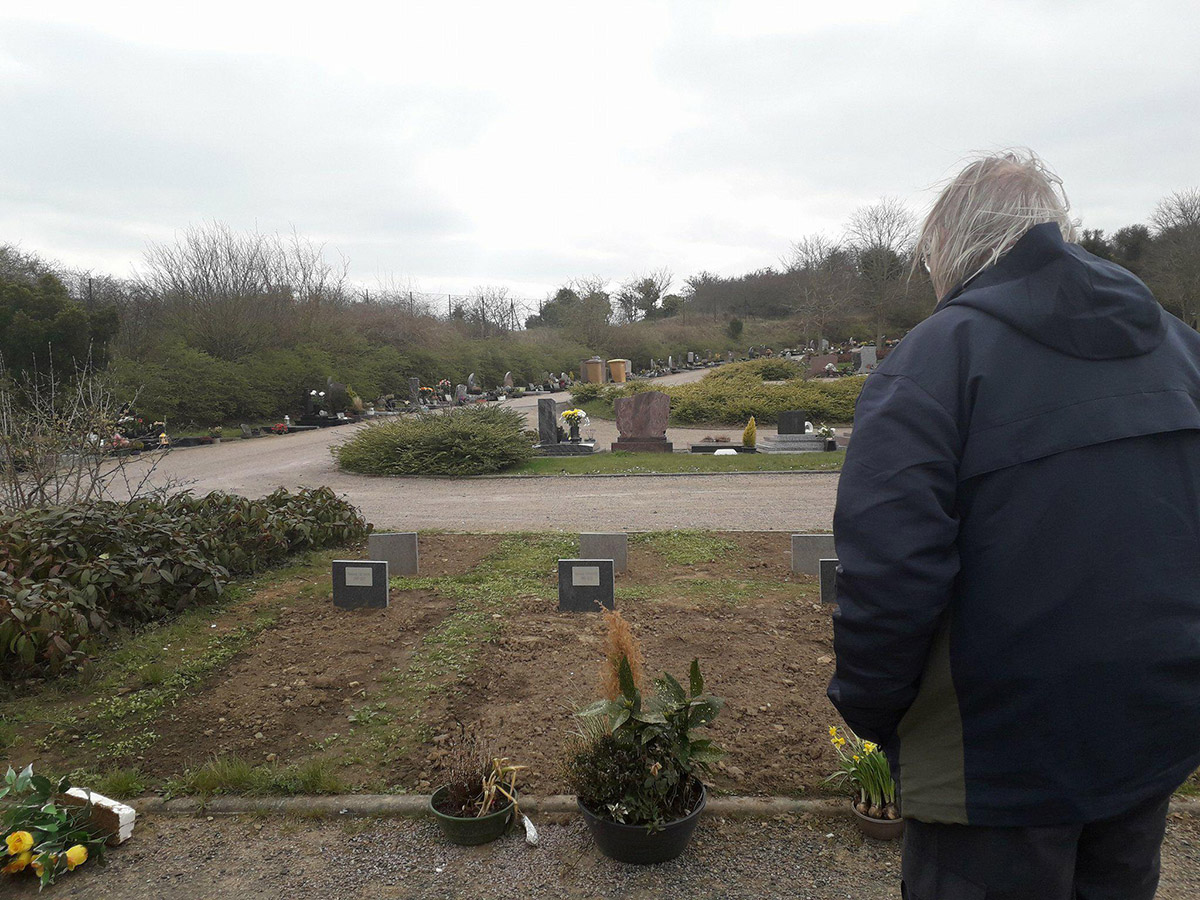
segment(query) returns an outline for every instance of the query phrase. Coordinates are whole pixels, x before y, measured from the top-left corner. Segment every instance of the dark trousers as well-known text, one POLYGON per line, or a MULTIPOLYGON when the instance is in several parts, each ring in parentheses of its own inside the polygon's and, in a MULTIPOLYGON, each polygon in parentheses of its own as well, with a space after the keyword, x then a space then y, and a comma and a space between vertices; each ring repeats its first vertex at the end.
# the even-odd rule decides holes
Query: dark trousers
POLYGON ((1160 871, 1160 854, 1170 796, 1154 799, 1118 817, 1084 825, 1041 827, 994 827, 936 824, 907 821, 904 840, 902 896, 908 900, 1151 900, 1156 892, 1160 871))

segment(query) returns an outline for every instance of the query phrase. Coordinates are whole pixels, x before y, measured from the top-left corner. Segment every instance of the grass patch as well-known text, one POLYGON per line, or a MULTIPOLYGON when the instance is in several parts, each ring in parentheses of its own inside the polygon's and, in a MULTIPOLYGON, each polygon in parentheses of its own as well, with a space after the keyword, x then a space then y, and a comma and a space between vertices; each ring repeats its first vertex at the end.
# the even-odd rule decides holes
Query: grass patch
POLYGON ((714 562, 726 555, 736 553, 739 548, 735 542, 712 533, 696 530, 679 530, 675 531, 653 532, 629 536, 630 545, 646 546, 672 564, 691 565, 708 562, 714 562))
POLYGON ((356 726, 364 728, 369 736, 366 748, 378 764, 402 759, 431 736, 426 711, 433 696, 452 689, 476 669, 481 652, 502 631, 506 617, 518 598, 545 592, 556 576, 557 559, 573 556, 578 550, 577 539, 557 534, 516 534, 508 536, 499 547, 471 570, 458 576, 438 578, 392 578, 391 587, 403 590, 432 590, 455 600, 455 610, 427 633, 405 667, 394 670, 384 681, 384 691, 354 713, 356 726))
POLYGON ((840 451, 782 454, 740 454, 720 457, 708 454, 604 452, 580 457, 543 457, 533 459, 512 471, 515 475, 653 474, 722 472, 817 471, 835 471, 841 469, 845 456, 845 450, 840 451))
POLYGON ((277 796, 331 794, 344 793, 347 789, 330 760, 318 757, 296 765, 281 766, 265 764, 254 764, 240 756, 226 755, 213 758, 199 768, 189 770, 177 779, 170 780, 167 785, 167 795, 187 794, 205 796, 220 794, 232 794, 248 796, 277 796))

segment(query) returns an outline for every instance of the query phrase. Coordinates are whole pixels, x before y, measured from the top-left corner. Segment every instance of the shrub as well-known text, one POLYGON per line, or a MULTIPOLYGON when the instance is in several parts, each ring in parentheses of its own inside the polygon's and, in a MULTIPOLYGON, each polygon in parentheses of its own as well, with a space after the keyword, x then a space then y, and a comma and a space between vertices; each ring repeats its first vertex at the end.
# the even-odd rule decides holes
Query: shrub
POLYGON ((532 457, 532 446, 525 432, 525 419, 521 412, 509 408, 480 406, 444 413, 437 412, 421 413, 376 424, 361 429, 345 442, 331 449, 341 468, 362 474, 463 476, 496 473, 524 463, 532 457))
MULTIPOLYGON (((800 368, 794 363, 784 360, 757 360, 747 363, 735 363, 709 372, 700 381, 689 384, 655 387, 652 382, 640 381, 625 386, 617 385, 597 386, 591 397, 611 410, 614 399, 641 391, 661 390, 670 396, 672 422, 678 425, 703 425, 722 426, 737 425, 753 417, 761 424, 775 424, 781 412, 796 409, 806 410, 812 419, 836 423, 850 423, 853 419, 855 405, 865 379, 861 376, 817 383, 804 380, 800 368), (784 384, 767 384, 764 379, 771 381, 783 380, 784 384)), ((576 388, 572 393, 573 402, 582 402, 576 388)))
POLYGON ((756 447, 757 435, 757 430, 755 417, 751 416, 744 430, 742 440, 743 447, 748 448, 752 448, 756 447))
POLYGON ((290 493, 282 489, 260 500, 216 493, 201 497, 181 493, 165 500, 139 499, 125 504, 105 502, 41 508, 0 516, 0 674, 12 676, 58 671, 76 665, 96 650, 111 628, 154 620, 218 598, 229 579, 261 570, 300 550, 344 544, 362 537, 370 530, 355 508, 325 488, 290 493))

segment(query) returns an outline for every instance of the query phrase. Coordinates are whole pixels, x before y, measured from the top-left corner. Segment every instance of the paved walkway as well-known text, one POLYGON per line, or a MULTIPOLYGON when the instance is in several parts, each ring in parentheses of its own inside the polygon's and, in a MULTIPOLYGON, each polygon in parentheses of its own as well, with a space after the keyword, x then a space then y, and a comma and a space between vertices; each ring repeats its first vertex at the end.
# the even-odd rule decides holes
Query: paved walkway
MULTIPOLYGON (((199 493, 221 490, 258 498, 278 488, 328 486, 361 508, 370 522, 382 527, 473 531, 562 530, 650 530, 676 528, 798 531, 831 529, 838 475, 784 473, 698 476, 572 477, 445 480, 359 476, 337 470, 329 449, 350 436, 357 425, 322 430, 248 440, 232 439, 219 444, 173 451, 164 457, 152 453, 129 467, 135 479, 157 462, 151 482, 189 488, 199 493)), ((671 429, 667 437, 680 447, 709 435, 741 436, 728 429, 671 429)), ((593 432, 600 447, 617 438, 612 422, 597 422, 584 433, 593 432)), ((512 406, 524 410, 536 429, 536 398, 512 400, 512 406)), ((658 384, 693 381, 704 373, 687 372, 657 380, 658 384)), ((567 401, 568 393, 551 395, 567 401)))

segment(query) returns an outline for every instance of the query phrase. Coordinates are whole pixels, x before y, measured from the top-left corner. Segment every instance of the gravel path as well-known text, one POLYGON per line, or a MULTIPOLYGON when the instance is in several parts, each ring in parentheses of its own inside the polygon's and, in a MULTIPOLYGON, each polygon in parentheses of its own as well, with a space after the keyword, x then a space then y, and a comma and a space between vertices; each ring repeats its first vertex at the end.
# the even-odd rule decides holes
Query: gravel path
MULTIPOLYGON (((690 848, 681 859, 660 866, 636 867, 613 862, 598 854, 578 816, 539 824, 540 847, 530 848, 514 835, 482 848, 459 848, 444 844, 432 822, 400 820, 345 820, 333 822, 243 818, 206 820, 158 817, 141 822, 132 842, 112 852, 107 870, 88 865, 42 896, 134 900, 217 900, 252 897, 261 900, 357 900, 361 898, 491 898, 495 900, 555 900, 585 898, 636 900, 688 897, 733 900, 772 898, 795 900, 888 900, 899 897, 899 845, 864 841, 846 819, 782 818, 768 821, 704 819, 690 848)), ((1200 887, 1200 831, 1195 819, 1175 817, 1168 828, 1158 900, 1193 900, 1200 887)), ((4 895, 29 900, 39 895, 30 879, 4 895)))
MULTIPOLYGON (((411 530, 438 529, 471 531, 564 530, 647 530, 677 528, 798 531, 831 529, 838 475, 793 473, 701 476, 574 477, 447 480, 368 477, 339 472, 329 451, 361 425, 343 427, 249 440, 233 439, 214 445, 174 451, 159 460, 152 481, 188 487, 200 494, 219 489, 256 498, 280 487, 294 488, 326 485, 356 504, 376 526, 411 530)), ((727 429, 671 429, 667 436, 679 447, 710 434, 741 437, 727 429)), ((598 420, 589 430, 603 447, 616 438, 615 424, 598 420)), ((536 397, 512 401, 536 423, 536 397)), ((129 467, 135 477, 150 468, 156 457, 151 454, 129 467)), ((660 379, 658 384, 694 380, 703 373, 688 372, 660 379)), ((552 395, 565 401, 569 394, 552 395)))

